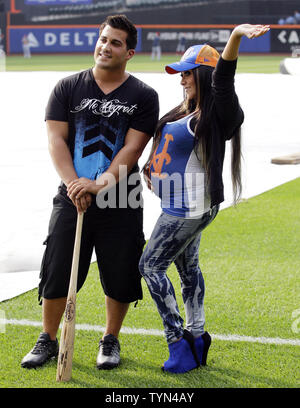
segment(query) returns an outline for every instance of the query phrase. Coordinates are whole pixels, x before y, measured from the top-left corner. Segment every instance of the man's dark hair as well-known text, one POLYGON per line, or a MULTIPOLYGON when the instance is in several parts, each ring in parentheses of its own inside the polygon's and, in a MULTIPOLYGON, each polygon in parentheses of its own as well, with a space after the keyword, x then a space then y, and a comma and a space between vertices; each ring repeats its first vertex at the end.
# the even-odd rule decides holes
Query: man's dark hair
POLYGON ((127 34, 126 45, 127 43, 127 49, 135 49, 137 44, 137 31, 135 27, 128 18, 124 15, 111 15, 113 16, 108 16, 105 21, 101 24, 99 32, 101 33, 103 30, 107 25, 111 26, 113 28, 125 31, 127 34))

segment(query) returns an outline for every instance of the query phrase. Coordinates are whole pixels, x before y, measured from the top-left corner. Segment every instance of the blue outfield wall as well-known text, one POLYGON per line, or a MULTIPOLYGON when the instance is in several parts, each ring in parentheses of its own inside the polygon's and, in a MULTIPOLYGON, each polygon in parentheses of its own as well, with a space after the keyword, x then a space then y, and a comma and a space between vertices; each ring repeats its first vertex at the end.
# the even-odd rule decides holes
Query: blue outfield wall
MULTIPOLYGON (((9 35, 10 43, 9 50, 11 54, 16 54, 23 53, 22 42, 23 35, 27 35, 30 43, 32 54, 55 53, 88 53, 93 52, 99 35, 99 27, 77 28, 72 27, 60 28, 37 28, 32 27, 28 28, 9 28, 9 35)), ((137 52, 141 51, 141 37, 140 33, 141 29, 139 27, 138 32, 138 42, 136 50, 137 52)))
POLYGON ((264 36, 254 39, 249 39, 243 36, 241 42, 240 47, 240 52, 249 53, 267 53, 271 52, 271 35, 269 30, 264 36))
MULTIPOLYGON (((93 52, 99 33, 99 26, 75 27, 52 27, 26 27, 22 27, 9 27, 9 54, 18 54, 23 53, 22 44, 22 37, 27 34, 30 44, 32 54, 71 53, 88 53, 93 52)), ((265 36, 252 40, 245 38, 241 40, 240 52, 245 53, 269 53, 271 51, 271 37, 269 31, 265 36)), ((149 36, 149 29, 138 27, 138 42, 136 52, 151 52, 152 41, 149 36)), ((177 38, 174 37, 175 33, 172 33, 171 41, 161 41, 162 47, 162 52, 171 52, 176 50, 177 38)), ((221 41, 208 41, 219 50, 223 49, 228 38, 221 41)), ((192 43, 207 42, 201 37, 201 42, 198 38, 192 43)), ((189 30, 199 34, 201 30, 189 30)), ((189 46, 193 44, 186 44, 189 46)))

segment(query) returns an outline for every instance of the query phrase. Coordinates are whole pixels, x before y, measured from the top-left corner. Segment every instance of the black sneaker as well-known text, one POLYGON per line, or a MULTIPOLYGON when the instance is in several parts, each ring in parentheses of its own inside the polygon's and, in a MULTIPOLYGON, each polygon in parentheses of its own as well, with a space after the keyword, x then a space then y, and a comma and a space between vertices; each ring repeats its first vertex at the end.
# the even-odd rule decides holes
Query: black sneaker
POLYGON ((41 333, 34 347, 23 359, 20 365, 25 368, 35 368, 43 365, 47 361, 52 358, 57 357, 59 349, 57 338, 56 340, 51 340, 49 335, 46 333, 41 333))
POLYGON ((111 369, 117 367, 120 363, 120 345, 118 340, 113 334, 107 334, 99 343, 99 352, 97 358, 97 369, 111 369))

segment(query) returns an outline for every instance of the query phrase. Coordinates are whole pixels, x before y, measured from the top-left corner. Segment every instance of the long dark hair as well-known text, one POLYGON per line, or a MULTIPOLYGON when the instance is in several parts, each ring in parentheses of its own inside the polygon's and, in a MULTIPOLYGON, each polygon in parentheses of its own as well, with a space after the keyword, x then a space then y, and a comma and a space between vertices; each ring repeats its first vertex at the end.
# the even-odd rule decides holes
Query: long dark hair
MULTIPOLYGON (((170 111, 159 120, 153 140, 152 148, 148 159, 143 169, 145 173, 149 176, 150 165, 154 153, 160 142, 164 125, 168 122, 176 121, 185 116, 193 113, 193 118, 192 120, 195 125, 194 131, 195 135, 194 150, 207 175, 207 184, 209 184, 211 169, 211 162, 210 164, 211 154, 210 150, 211 142, 211 119, 214 106, 214 100, 212 90, 212 75, 214 68, 203 65, 192 70, 193 75, 196 87, 196 98, 192 100, 184 99, 182 103, 170 111)), ((238 201, 241 195, 242 188, 241 177, 241 133, 239 128, 231 140, 231 172, 234 204, 238 201)))

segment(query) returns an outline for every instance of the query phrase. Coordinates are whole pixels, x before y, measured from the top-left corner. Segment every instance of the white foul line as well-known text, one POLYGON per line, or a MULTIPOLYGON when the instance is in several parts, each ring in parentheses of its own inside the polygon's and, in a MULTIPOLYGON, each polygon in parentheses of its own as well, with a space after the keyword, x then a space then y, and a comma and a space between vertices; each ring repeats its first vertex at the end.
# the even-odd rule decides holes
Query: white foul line
MULTIPOLYGON (((287 345, 296 346, 300 346, 300 340, 290 339, 275 338, 261 337, 256 337, 237 335, 225 335, 211 334, 212 339, 215 339, 223 341, 244 342, 260 343, 264 344, 287 345)), ((128 334, 150 335, 155 336, 163 336, 164 332, 160 330, 152 329, 140 329, 124 327, 121 329, 121 333, 128 334)), ((23 326, 30 326, 41 327, 42 323, 37 321, 23 320, 8 319, 4 321, 7 324, 23 326)), ((105 332, 105 327, 95 325, 83 324, 76 324, 76 329, 81 330, 101 332, 105 332)))

